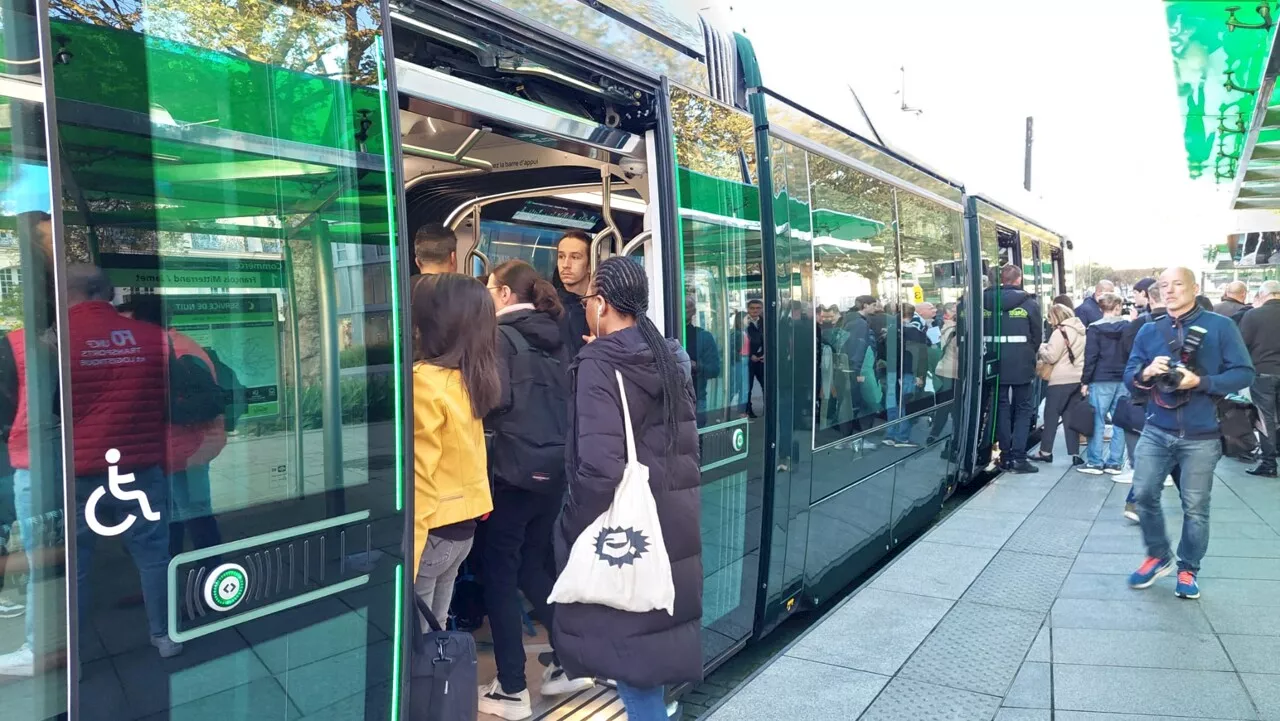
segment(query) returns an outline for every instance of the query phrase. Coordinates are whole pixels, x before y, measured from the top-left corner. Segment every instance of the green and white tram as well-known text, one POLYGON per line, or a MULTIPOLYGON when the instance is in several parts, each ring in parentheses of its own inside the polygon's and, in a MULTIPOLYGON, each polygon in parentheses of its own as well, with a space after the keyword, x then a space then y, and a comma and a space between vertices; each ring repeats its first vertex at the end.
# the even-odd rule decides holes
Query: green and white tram
MULTIPOLYGON (((459 235, 458 271, 479 274, 507 258, 522 257, 550 275, 560 234, 572 228, 592 235, 592 260, 628 254, 650 274, 654 320, 675 338, 691 323, 710 332, 723 363, 701 410, 705 666, 713 668, 796 610, 822 602, 930 523, 956 485, 981 479, 990 457, 990 384, 999 374, 999 348, 981 343, 981 316, 965 310, 999 263, 1021 263, 1042 298, 1063 292, 1063 237, 809 111, 765 84, 748 41, 657 3, 614 0, 0 0, 0 324, 23 337, 29 358, 12 380, 26 403, 30 467, 1 480, 0 708, 18 719, 390 719, 405 718, 412 466, 408 298, 412 233, 424 223, 445 223, 459 235), (76 387, 70 383, 68 270, 82 263, 106 270, 121 308, 152 308, 167 325, 214 352, 242 385, 239 416, 202 470, 159 492, 172 520, 168 549, 85 526, 85 483, 63 459, 75 458, 76 387), (765 384, 744 383, 734 323, 756 298, 764 303, 765 384), (876 335, 854 359, 844 350, 853 316, 876 335), (168 641, 147 640, 159 623, 168 641)), ((608 689, 540 703, 537 718, 618 718, 622 708, 608 689)))

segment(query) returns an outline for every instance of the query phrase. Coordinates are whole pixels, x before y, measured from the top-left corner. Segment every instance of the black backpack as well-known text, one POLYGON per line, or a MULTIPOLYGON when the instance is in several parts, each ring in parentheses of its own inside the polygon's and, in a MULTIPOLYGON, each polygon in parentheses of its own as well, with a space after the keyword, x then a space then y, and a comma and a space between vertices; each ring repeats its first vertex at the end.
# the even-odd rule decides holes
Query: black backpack
POLYGON ((176 425, 195 425, 213 420, 225 411, 225 395, 221 387, 214 380, 210 367, 195 355, 178 356, 170 342, 168 367, 169 395, 169 420, 176 425))
POLYGON ((216 352, 210 348, 204 348, 212 363, 217 385, 221 388, 223 396, 223 413, 226 431, 231 432, 235 430, 239 419, 247 411, 247 391, 232 368, 221 361, 216 352))
POLYGON ((499 325, 500 334, 516 350, 509 363, 511 407, 491 422, 493 434, 490 462, 493 478, 519 488, 547 493, 562 493, 565 481, 565 441, 568 431, 567 405, 568 393, 568 375, 560 360, 544 350, 532 347, 520 332, 509 326, 499 325))

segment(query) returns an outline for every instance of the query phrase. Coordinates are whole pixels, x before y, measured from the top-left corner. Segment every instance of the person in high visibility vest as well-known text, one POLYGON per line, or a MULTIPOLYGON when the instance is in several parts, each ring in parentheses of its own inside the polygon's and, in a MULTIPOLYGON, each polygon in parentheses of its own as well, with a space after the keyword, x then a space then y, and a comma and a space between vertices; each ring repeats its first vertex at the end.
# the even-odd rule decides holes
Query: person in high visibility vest
POLYGON ((999 344, 1000 354, 998 378, 997 437, 1001 450, 1000 464, 1003 470, 1018 473, 1036 473, 1039 469, 1028 461, 1027 442, 1034 412, 1033 386, 1037 354, 1043 335, 1041 310, 1035 296, 1021 288, 1023 278, 1021 269, 1013 265, 1006 265, 1000 269, 1001 288, 988 288, 983 295, 984 336, 987 342, 999 344))

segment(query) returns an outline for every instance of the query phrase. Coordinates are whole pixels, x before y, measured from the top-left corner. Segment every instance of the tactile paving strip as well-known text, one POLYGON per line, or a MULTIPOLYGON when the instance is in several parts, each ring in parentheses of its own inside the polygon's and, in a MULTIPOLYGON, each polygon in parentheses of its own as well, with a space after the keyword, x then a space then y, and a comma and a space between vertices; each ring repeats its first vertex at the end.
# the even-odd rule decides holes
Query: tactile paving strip
POLYGON ((1060 589, 1074 562, 1074 558, 1000 551, 969 588, 961 600, 1030 611, 1045 614, 1050 610, 1060 589))
POLYGON ((1079 551, 1092 526, 1092 522, 1088 520, 1070 519, 1047 516, 1030 516, 1004 546, 1004 550, 1074 558, 1079 551))
MULTIPOLYGON (((1040 628, 1045 614, 962 601, 958 602, 902 668, 899 676, 1002 697, 1007 690, 1040 628)), ((926 715, 915 718, 933 718, 926 715)))
POLYGON ((989 721, 998 710, 1000 698, 899 678, 890 682, 876 700, 861 717, 861 721, 919 721, 926 718, 932 721, 989 721))
POLYGON ((1094 521, 1100 511, 1111 488, 1098 485, 1078 485, 1061 483, 1050 491, 1033 512, 1033 516, 1048 516, 1060 518, 1094 521))

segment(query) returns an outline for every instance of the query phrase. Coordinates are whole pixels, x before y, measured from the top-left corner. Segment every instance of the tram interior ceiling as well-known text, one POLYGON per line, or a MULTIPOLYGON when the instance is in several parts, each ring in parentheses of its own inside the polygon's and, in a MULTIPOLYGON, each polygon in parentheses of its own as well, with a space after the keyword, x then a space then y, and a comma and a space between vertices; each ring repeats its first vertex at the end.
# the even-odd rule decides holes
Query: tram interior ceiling
POLYGON ((485 58, 441 46, 409 28, 397 27, 398 101, 408 237, 426 224, 446 224, 458 237, 458 271, 481 276, 505 260, 516 258, 530 262, 547 279, 556 273, 556 243, 567 231, 580 231, 593 238, 594 263, 613 254, 642 254, 649 199, 649 170, 641 131, 651 123, 637 119, 652 117, 651 98, 646 98, 644 112, 630 93, 604 99, 574 85, 583 81, 558 76, 557 82, 483 66, 485 58), (631 98, 625 118, 619 115, 613 102, 631 98))

